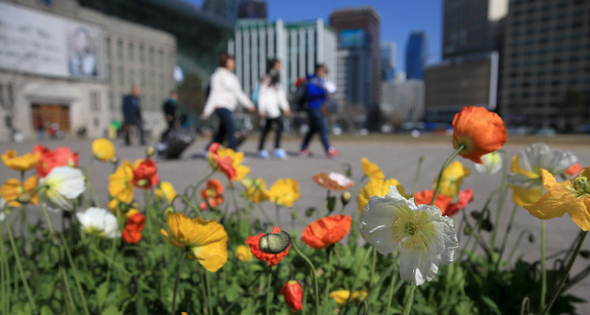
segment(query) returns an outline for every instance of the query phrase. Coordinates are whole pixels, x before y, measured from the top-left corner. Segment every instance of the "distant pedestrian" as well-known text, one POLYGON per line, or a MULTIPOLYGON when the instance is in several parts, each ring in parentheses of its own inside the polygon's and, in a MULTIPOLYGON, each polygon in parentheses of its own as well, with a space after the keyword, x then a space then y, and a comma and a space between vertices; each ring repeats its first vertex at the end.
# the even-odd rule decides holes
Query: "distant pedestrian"
POLYGON ((219 66, 212 75, 210 81, 210 92, 202 114, 203 119, 208 119, 213 112, 219 117, 219 129, 214 135, 212 141, 207 147, 212 143, 222 143, 227 136, 230 149, 237 150, 237 143, 235 133, 235 127, 232 114, 239 102, 248 108, 250 112, 254 112, 255 108, 254 104, 242 90, 237 76, 233 72, 235 68, 235 61, 233 57, 223 52, 219 58, 219 66))
POLYGON ((35 117, 34 125, 37 132, 38 138, 40 140, 42 140, 44 136, 44 123, 42 115, 39 112, 35 117))
POLYGON ((164 103, 162 108, 164 113, 167 124, 167 129, 162 133, 161 138, 161 142, 164 142, 169 133, 175 129, 176 123, 176 111, 177 105, 178 95, 176 91, 171 91, 168 99, 164 103))
POLYGON ((276 157, 283 160, 287 159, 287 154, 281 147, 281 136, 283 129, 283 121, 281 113, 288 117, 291 113, 287 99, 280 82, 281 61, 277 59, 273 59, 268 62, 266 75, 263 79, 260 85, 260 89, 258 99, 258 110, 261 118, 265 120, 264 126, 262 130, 259 145, 259 156, 266 159, 270 158, 269 153, 264 148, 266 138, 271 128, 275 127, 275 148, 272 154, 276 157))
POLYGON ((305 84, 305 91, 304 100, 306 104, 306 109, 308 117, 309 129, 303 140, 300 153, 298 154, 302 157, 308 157, 312 155, 309 149, 308 149, 310 141, 315 133, 319 133, 321 141, 328 157, 336 157, 340 154, 335 148, 331 146, 328 137, 328 128, 326 120, 324 116, 327 111, 325 107, 326 104, 327 92, 325 85, 324 78, 327 72, 325 65, 321 64, 316 64, 315 69, 315 73, 312 75, 308 75, 306 81, 301 84, 305 84))
POLYGON ((140 138, 140 144, 145 145, 144 131, 142 118, 140 101, 139 97, 140 93, 140 87, 135 84, 132 88, 131 94, 128 95, 123 98, 123 104, 122 108, 124 120, 123 129, 125 140, 125 145, 130 145, 130 130, 131 126, 136 126, 138 130, 140 138))

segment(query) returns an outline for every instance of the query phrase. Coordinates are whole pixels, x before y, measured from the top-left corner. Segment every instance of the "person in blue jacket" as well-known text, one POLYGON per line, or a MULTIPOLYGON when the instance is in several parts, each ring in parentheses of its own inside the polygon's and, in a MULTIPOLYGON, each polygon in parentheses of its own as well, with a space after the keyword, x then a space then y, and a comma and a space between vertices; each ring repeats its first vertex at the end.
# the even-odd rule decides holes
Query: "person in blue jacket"
POLYGON ((126 145, 130 145, 130 137, 129 133, 131 126, 135 125, 139 131, 140 141, 140 145, 145 145, 145 141, 140 101, 139 97, 140 95, 140 86, 134 85, 131 93, 123 98, 123 102, 122 109, 124 121, 123 127, 123 131, 126 145))
POLYGON ((319 133, 321 141, 328 157, 337 157, 339 154, 337 150, 331 146, 328 137, 328 128, 324 112, 328 112, 324 107, 327 96, 327 92, 325 86, 324 78, 327 72, 325 65, 316 63, 314 75, 308 75, 306 81, 305 99, 308 117, 309 129, 303 140, 300 153, 298 154, 302 157, 310 157, 312 152, 308 149, 310 141, 315 133, 319 133))

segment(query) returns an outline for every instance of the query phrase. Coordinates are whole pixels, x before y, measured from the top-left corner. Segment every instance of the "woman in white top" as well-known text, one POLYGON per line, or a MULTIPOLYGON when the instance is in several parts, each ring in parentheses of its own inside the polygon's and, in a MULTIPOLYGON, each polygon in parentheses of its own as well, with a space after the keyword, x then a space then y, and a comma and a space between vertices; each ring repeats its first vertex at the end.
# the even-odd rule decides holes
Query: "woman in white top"
POLYGON ((281 62, 277 59, 271 59, 267 65, 267 73, 261 82, 258 99, 258 110, 261 118, 266 120, 263 128, 262 128, 259 146, 259 156, 266 159, 270 157, 269 153, 264 148, 266 137, 271 128, 274 126, 276 131, 275 140, 275 148, 273 152, 274 156, 281 159, 287 159, 287 155, 281 147, 281 135, 283 128, 283 121, 281 115, 281 111, 287 118, 290 114, 289 104, 280 83, 280 76, 281 62))
POLYGON ((210 88, 210 92, 202 114, 203 119, 208 119, 213 112, 219 117, 219 129, 215 134, 211 143, 223 143, 224 138, 228 136, 229 148, 236 150, 237 144, 235 134, 235 128, 232 113, 239 103, 247 107, 251 113, 255 111, 255 106, 245 93, 241 89, 238 78, 233 72, 235 68, 235 61, 233 57, 225 53, 221 53, 219 60, 219 66, 211 77, 210 88))

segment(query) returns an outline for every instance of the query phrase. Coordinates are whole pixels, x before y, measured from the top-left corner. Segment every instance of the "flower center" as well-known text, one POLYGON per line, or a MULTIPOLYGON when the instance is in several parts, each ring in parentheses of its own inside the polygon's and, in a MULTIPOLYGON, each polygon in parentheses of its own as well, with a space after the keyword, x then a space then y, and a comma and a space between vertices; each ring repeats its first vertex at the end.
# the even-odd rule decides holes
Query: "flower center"
POLYGON ((429 244, 431 243, 433 236, 434 228, 433 224, 428 221, 429 215, 422 212, 416 212, 409 209, 400 209, 398 216, 391 226, 393 239, 399 243, 404 248, 409 249, 428 250, 429 244))
POLYGON ((586 198, 590 197, 590 184, 587 177, 581 176, 580 176, 572 180, 572 186, 574 187, 568 187, 568 191, 569 190, 574 194, 576 198, 580 199, 581 198, 586 198))
POLYGON ((416 233, 417 229, 416 224, 412 222, 407 222, 406 224, 405 222, 404 229, 405 233, 410 235, 412 236, 416 233))

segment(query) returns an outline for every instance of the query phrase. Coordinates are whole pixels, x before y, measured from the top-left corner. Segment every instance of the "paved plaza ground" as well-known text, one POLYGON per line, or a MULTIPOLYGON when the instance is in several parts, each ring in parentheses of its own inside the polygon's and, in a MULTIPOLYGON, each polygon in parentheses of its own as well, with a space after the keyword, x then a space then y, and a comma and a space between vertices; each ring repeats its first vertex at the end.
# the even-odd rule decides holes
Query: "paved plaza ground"
MULTIPOLYGON (((425 156, 416 190, 430 189, 444 161, 453 151, 450 137, 434 136, 414 138, 403 136, 333 137, 334 145, 342 155, 336 159, 328 159, 324 155, 317 139, 310 149, 317 155, 312 158, 300 158, 296 156, 300 139, 287 138, 283 147, 291 154, 287 162, 275 159, 265 160, 256 157, 257 136, 253 136, 241 148, 246 154, 245 164, 251 168, 250 175, 262 177, 270 186, 278 178, 294 178, 300 183, 302 197, 295 204, 295 209, 303 214, 308 207, 322 207, 326 192, 315 183, 311 176, 320 172, 342 172, 342 165, 348 163, 352 166, 353 178, 357 182, 362 176, 360 158, 366 157, 380 166, 388 179, 394 177, 403 184, 408 192, 412 189, 418 158, 425 156)), ((180 193, 188 184, 193 184, 211 171, 207 161, 201 158, 192 157, 202 153, 206 141, 200 137, 183 155, 181 160, 168 161, 156 159, 161 180, 170 181, 180 193)), ((551 148, 569 150, 578 156, 583 167, 590 164, 590 136, 561 136, 556 138, 510 137, 504 149, 512 156, 527 144, 546 140, 551 148)), ((473 173, 464 180, 463 189, 470 186, 474 192, 474 199, 467 210, 480 210, 491 192, 501 184, 501 173, 490 176, 480 174, 476 172, 471 161, 459 158, 473 173)), ((547 222, 547 253, 551 254, 569 247, 580 228, 566 215, 547 222)), ((527 262, 539 259, 540 248, 539 235, 540 221, 529 215, 526 210, 520 209, 517 213, 509 244, 514 243, 519 233, 527 228, 538 235, 534 244, 523 241, 519 250, 527 262)), ((91 156, 91 140, 72 140, 54 141, 46 140, 42 143, 48 147, 67 146, 80 153, 80 166, 86 166, 91 156)), ((107 202, 107 180, 112 170, 112 165, 95 163, 92 176, 93 182, 101 202, 107 202)), ((137 145, 126 147, 121 142, 115 141, 118 157, 133 160, 144 157, 145 148, 137 145)), ((14 148, 21 154, 32 150, 33 142, 0 144, 0 152, 14 148)), ((589 299, 590 279, 586 280, 570 291, 579 297, 589 299)), ((505 229, 513 204, 509 193, 500 224, 500 232, 505 229)), ((0 178, 2 182, 16 174, 2 165, 0 169, 0 178)), ((574 274, 590 265, 587 259, 578 259, 574 267, 574 274)), ((586 303, 578 307, 579 314, 590 314, 590 304, 586 303)), ((344 212, 357 214, 356 197, 344 212)), ((282 220, 287 227, 290 223, 290 215, 285 210, 282 214, 282 220)), ((266 204, 267 211, 274 219, 274 208, 266 204)), ((584 249, 590 250, 590 240, 585 240, 584 249)), ((491 209, 496 209, 496 199, 491 202, 491 209)), ((352 193, 358 192, 360 187, 353 187, 352 193)), ((216 177, 226 182, 220 173, 216 177)), ((54 222, 59 222, 56 215, 54 222)), ((271 140, 267 145, 271 148, 271 140)), ((500 239, 504 236, 499 232, 500 239)))

